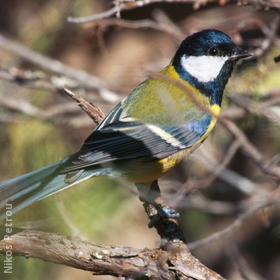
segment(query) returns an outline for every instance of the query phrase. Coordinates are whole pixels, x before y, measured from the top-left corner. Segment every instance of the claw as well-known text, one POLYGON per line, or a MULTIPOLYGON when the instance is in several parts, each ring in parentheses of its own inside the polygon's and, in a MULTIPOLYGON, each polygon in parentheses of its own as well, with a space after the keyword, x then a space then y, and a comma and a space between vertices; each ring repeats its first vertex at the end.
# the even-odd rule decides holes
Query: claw
POLYGON ((167 206, 163 207, 160 206, 157 210, 158 210, 159 214, 160 215, 165 218, 170 218, 177 219, 181 216, 180 215, 176 210, 171 208, 167 206))
POLYGON ((159 219, 159 215, 154 215, 156 216, 153 216, 148 224, 149 229, 150 228, 154 227, 157 222, 158 222, 160 218, 159 219))

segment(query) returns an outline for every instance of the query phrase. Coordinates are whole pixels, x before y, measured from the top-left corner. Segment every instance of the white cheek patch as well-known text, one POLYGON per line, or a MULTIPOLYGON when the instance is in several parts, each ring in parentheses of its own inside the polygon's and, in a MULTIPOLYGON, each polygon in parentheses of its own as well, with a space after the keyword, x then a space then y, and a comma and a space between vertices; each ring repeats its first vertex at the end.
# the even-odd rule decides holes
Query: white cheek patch
POLYGON ((219 74, 224 64, 228 59, 227 55, 222 57, 218 56, 182 56, 181 60, 181 64, 186 71, 200 82, 209 82, 214 80, 219 74))

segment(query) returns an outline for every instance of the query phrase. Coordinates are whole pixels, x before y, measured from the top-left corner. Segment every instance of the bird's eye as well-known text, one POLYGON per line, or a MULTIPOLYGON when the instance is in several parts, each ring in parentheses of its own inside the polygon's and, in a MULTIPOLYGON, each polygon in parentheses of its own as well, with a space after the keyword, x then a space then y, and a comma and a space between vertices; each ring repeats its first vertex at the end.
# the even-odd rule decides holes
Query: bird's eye
POLYGON ((215 47, 211 47, 208 51, 209 55, 213 56, 217 56, 219 53, 218 49, 215 47))

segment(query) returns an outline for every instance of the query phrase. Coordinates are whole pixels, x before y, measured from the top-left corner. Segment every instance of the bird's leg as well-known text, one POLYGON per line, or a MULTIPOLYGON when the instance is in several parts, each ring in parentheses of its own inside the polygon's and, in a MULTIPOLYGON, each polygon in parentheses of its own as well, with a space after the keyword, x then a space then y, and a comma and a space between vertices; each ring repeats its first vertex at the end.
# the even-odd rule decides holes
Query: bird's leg
POLYGON ((150 220, 149 227, 153 227, 153 224, 158 217, 157 209, 154 206, 156 198, 158 197, 158 194, 154 193, 151 189, 151 184, 139 183, 137 183, 136 186, 138 190, 139 195, 139 199, 143 202, 143 206, 145 210, 145 211, 148 216, 150 220))
POLYGON ((162 238, 170 240, 177 239, 184 240, 183 234, 179 228, 178 224, 178 220, 179 214, 173 209, 167 207, 161 197, 159 186, 157 181, 155 181, 150 184, 137 183, 136 185, 139 193, 139 197, 143 204, 145 210, 150 220, 149 227, 155 227, 162 238))
POLYGON ((157 214, 161 216, 163 218, 179 218, 179 213, 175 211, 177 210, 171 208, 165 204, 165 203, 161 197, 160 189, 158 185, 158 181, 155 181, 150 184, 136 184, 137 187, 139 192, 140 198, 140 200, 146 203, 150 204, 157 210, 157 214))
POLYGON ((174 209, 166 205, 164 201, 161 197, 161 194, 160 189, 158 183, 158 181, 157 180, 152 183, 150 188, 151 192, 155 194, 154 198, 153 198, 152 202, 154 206, 158 212, 159 215, 164 218, 175 218, 173 219, 179 218, 180 214, 174 209))

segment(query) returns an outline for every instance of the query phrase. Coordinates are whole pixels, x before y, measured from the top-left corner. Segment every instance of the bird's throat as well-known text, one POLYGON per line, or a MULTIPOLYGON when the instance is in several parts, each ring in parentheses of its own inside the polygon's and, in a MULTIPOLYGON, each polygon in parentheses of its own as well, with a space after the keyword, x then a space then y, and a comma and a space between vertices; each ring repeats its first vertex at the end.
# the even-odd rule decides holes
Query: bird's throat
POLYGON ((174 61, 172 66, 175 72, 180 78, 180 79, 185 81, 202 94, 208 97, 212 105, 216 104, 220 106, 222 101, 223 93, 224 89, 229 78, 231 74, 233 67, 232 63, 226 61, 220 72, 215 79, 212 80, 208 82, 204 82, 200 81, 189 73, 181 64, 182 63, 174 63, 174 61))

